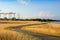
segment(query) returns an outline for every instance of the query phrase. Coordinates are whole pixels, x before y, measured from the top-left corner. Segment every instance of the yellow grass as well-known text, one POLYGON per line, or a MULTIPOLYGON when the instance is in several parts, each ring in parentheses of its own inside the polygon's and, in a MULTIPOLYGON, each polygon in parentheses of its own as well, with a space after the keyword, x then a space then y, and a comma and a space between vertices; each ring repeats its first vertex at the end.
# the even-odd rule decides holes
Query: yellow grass
POLYGON ((31 36, 26 34, 25 36, 24 34, 12 31, 4 30, 0 30, 0 40, 39 40, 41 39, 31 36))
MULTIPOLYGON (((41 24, 41 22, 35 21, 2 21, 1 19, 0 24, 0 29, 3 29, 9 27, 13 27, 11 26, 15 27, 24 25, 35 24, 41 24), (8 22, 6 23, 1 23, 3 22, 8 22)), ((43 21, 43 23, 44 23, 44 22, 43 21)))
POLYGON ((21 25, 34 24, 39 22, 33 22, 32 20, 31 23, 29 21, 0 21, 0 40, 40 40, 39 38, 36 37, 34 37, 30 35, 24 34, 24 33, 19 33, 14 31, 10 31, 10 30, 5 30, 5 28, 12 27, 14 26, 14 27, 21 26, 21 25), (7 23, 4 23, 4 22, 7 22, 7 23), (3 22, 3 23, 2 23, 3 22))
POLYGON ((38 33, 42 34, 40 33, 45 34, 51 35, 60 36, 60 24, 51 23, 47 23, 47 24, 38 25, 28 26, 22 28, 22 30, 33 32, 38 33))
POLYGON ((20 40, 21 35, 18 34, 18 33, 10 31, 4 30, 0 30, 0 40, 20 40))

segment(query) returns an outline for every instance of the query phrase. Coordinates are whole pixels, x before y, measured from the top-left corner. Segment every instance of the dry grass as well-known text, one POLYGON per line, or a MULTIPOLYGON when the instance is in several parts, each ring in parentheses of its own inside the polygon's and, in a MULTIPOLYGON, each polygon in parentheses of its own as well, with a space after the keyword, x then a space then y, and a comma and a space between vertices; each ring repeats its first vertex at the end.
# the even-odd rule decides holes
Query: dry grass
POLYGON ((34 23, 30 23, 29 21, 0 21, 0 40, 41 40, 39 38, 35 37, 34 37, 30 35, 25 34, 16 32, 15 31, 5 30, 5 28, 12 27, 14 26, 15 27, 23 25, 32 24, 39 23, 37 22, 30 21, 34 23), (6 22, 6 23, 5 24, 5 22, 6 22))
POLYGON ((60 36, 60 24, 50 23, 46 24, 40 25, 29 26, 27 28, 27 26, 22 28, 22 30, 28 31, 31 32, 39 33, 42 34, 40 33, 45 34, 51 35, 60 36))
POLYGON ((20 40, 21 35, 18 34, 18 33, 10 31, 2 30, 0 30, 0 40, 20 40))
POLYGON ((0 29, 4 29, 5 28, 14 26, 15 27, 23 25, 34 24, 39 24, 41 22, 33 21, 0 21, 0 29), (6 22, 8 23, 5 23, 6 22))
POLYGON ((12 31, 4 30, 0 30, 0 40, 39 40, 41 39, 31 36, 26 34, 25 36, 24 34, 12 31))

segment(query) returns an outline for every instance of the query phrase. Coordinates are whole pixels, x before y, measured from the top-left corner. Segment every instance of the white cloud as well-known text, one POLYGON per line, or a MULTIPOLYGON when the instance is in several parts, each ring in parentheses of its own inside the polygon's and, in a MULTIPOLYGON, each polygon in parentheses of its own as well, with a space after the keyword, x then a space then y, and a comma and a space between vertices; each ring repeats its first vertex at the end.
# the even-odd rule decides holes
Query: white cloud
POLYGON ((40 18, 44 19, 42 18, 49 19, 47 18, 52 19, 56 16, 55 15, 50 13, 50 12, 45 11, 41 11, 39 12, 33 16, 39 18, 40 18))
POLYGON ((17 0, 17 2, 23 5, 27 5, 32 1, 30 0, 17 0))
POLYGON ((45 11, 41 11, 38 15, 39 16, 42 18, 52 18, 56 15, 54 15, 49 12, 45 11))
POLYGON ((31 14, 33 15, 24 16, 24 18, 36 18, 47 19, 54 19, 55 16, 57 16, 53 14, 48 11, 40 11, 36 13, 31 14))

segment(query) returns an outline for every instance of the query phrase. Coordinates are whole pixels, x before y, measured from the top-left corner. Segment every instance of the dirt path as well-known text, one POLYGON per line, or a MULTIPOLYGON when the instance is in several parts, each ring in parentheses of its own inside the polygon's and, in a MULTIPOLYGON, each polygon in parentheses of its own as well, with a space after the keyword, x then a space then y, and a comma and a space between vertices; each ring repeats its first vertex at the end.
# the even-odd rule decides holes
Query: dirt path
MULTIPOLYGON (((22 27, 27 26, 32 26, 32 24, 30 25, 25 25, 21 27, 17 26, 19 27, 14 27, 10 28, 10 30, 20 32, 31 35, 37 37, 41 38, 43 40, 60 40, 60 37, 56 36, 54 36, 43 34, 39 34, 31 32, 21 30, 22 27)), ((37 25, 37 24, 36 23, 36 25, 37 25)))

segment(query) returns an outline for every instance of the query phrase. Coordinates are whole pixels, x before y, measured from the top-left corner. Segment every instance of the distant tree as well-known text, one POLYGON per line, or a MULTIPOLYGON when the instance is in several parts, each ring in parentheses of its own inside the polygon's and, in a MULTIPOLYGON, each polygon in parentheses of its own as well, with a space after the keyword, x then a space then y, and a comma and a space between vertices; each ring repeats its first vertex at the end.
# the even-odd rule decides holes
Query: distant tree
POLYGON ((12 18, 10 19, 12 20, 16 20, 16 18, 14 17, 12 18))
POLYGON ((1 18, 0 18, 1 21, 3 19, 1 18))
POLYGON ((4 16, 4 20, 7 20, 9 18, 5 17, 4 16))

